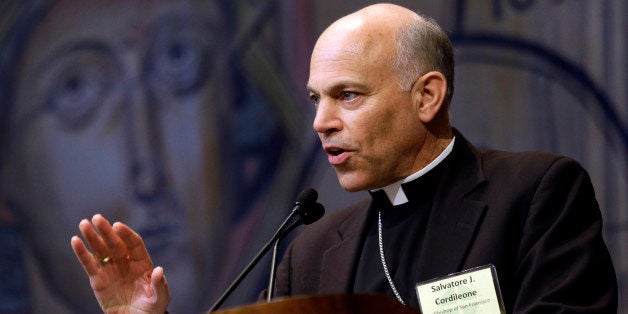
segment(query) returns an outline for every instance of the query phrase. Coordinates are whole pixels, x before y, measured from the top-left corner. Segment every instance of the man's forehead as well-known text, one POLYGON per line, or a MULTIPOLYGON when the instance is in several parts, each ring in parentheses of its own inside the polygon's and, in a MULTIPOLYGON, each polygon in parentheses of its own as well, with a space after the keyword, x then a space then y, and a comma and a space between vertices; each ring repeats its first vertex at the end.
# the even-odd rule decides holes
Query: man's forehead
POLYGON ((380 73, 387 71, 382 67, 388 64, 386 60, 390 60, 391 49, 379 43, 368 43, 349 40, 341 41, 332 41, 325 45, 318 45, 313 51, 310 66, 310 84, 325 83, 326 86, 331 79, 338 79, 343 80, 347 77, 363 76, 369 71, 372 75, 374 70, 380 73), (321 78, 325 82, 320 82, 321 78))
POLYGON ((329 55, 329 53, 338 52, 349 52, 360 53, 365 50, 365 47, 368 43, 368 36, 367 36, 362 23, 359 23, 349 23, 346 28, 344 24, 335 24, 324 32, 317 41, 313 50, 313 58, 319 54, 329 55))
POLYGON ((371 58, 375 56, 378 58, 385 57, 390 53, 390 44, 386 41, 392 41, 391 37, 382 36, 385 30, 374 30, 357 19, 350 19, 350 22, 337 25, 325 31, 318 40, 313 50, 311 58, 311 70, 319 64, 325 62, 343 62, 360 61, 371 58))
POLYGON ((328 47, 320 47, 314 50, 310 65, 310 75, 308 85, 309 90, 324 88, 323 86, 338 85, 337 81, 343 81, 345 85, 352 80, 367 66, 372 66, 366 61, 369 57, 367 52, 365 52, 363 48, 358 45, 336 45, 328 47))
POLYGON ((350 43, 348 44, 336 44, 328 46, 320 46, 313 50, 310 66, 312 71, 313 70, 320 67, 333 66, 340 66, 343 64, 347 65, 351 63, 367 57, 368 51, 361 45, 357 43, 354 44, 350 43))

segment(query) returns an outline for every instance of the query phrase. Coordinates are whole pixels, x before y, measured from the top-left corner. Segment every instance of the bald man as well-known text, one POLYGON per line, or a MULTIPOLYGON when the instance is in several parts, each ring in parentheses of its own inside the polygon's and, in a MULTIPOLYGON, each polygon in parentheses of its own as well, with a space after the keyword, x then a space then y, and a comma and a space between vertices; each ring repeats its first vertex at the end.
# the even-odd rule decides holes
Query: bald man
MULTIPOLYGON (((450 126, 448 109, 453 93, 453 52, 449 40, 437 24, 404 8, 389 4, 379 4, 367 7, 335 22, 319 37, 312 54, 308 90, 317 112, 313 125, 343 188, 349 191, 369 190, 372 198, 331 214, 306 229, 289 246, 278 269, 276 291, 279 296, 337 293, 385 293, 414 308, 419 308, 416 284, 487 266, 491 269, 506 312, 617 312, 617 286, 613 267, 601 234, 601 216, 588 175, 577 162, 561 156, 541 153, 513 153, 477 150, 457 131, 450 126)), ((79 227, 97 256, 113 256, 112 260, 98 261, 77 236, 72 239, 73 248, 88 274, 103 310, 139 307, 144 311, 160 313, 170 299, 162 268, 154 268, 139 237, 123 223, 111 225, 101 216, 95 216, 91 223, 84 219, 79 227), (133 298, 123 298, 116 291, 124 291, 133 298)))
POLYGON ((448 109, 453 92, 453 55, 451 45, 443 31, 433 22, 399 6, 382 4, 368 7, 335 22, 321 35, 312 51, 308 91, 317 111, 313 125, 343 188, 349 191, 369 190, 374 198, 329 215, 305 230, 289 247, 278 270, 277 295, 290 295, 330 293, 385 293, 414 308, 419 307, 415 284, 486 265, 494 266, 506 312, 594 312, 615 313, 617 305, 617 290, 614 270, 601 233, 601 216, 588 175, 575 161, 559 156, 540 153, 512 153, 477 150, 449 125, 448 109))

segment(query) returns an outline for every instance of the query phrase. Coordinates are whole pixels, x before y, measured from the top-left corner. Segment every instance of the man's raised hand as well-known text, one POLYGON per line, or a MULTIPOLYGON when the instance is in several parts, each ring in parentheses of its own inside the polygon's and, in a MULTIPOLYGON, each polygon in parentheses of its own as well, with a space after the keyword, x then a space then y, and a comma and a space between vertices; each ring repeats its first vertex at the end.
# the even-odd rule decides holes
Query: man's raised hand
POLYGON ((150 257, 140 236, 125 224, 117 222, 112 225, 101 215, 97 214, 90 221, 85 219, 80 222, 79 228, 85 240, 91 249, 91 253, 87 248, 82 240, 77 236, 72 236, 71 243, 73 250, 89 277, 90 283, 98 302, 105 313, 164 313, 170 300, 170 296, 167 282, 161 267, 154 267, 150 257))

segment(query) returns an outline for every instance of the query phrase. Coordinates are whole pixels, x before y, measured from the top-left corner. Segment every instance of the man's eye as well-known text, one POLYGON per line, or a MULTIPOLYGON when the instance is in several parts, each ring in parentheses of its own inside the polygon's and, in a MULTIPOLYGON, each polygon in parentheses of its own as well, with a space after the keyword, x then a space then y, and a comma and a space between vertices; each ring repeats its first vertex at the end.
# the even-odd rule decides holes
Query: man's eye
POLYGON ((320 100, 320 97, 316 95, 310 95, 309 97, 311 102, 314 104, 318 104, 320 100))
POLYGON ((341 100, 346 101, 350 101, 356 98, 357 96, 357 94, 353 92, 345 91, 341 93, 341 100))

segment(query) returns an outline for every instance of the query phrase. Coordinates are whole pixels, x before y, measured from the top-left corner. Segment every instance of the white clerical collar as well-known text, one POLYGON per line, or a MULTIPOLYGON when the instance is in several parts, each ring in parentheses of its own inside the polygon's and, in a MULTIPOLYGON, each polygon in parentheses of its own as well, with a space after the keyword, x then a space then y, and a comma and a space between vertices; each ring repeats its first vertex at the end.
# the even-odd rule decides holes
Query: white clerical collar
MULTIPOLYGON (((441 154, 431 162, 423 168, 407 177, 404 179, 400 180, 385 187, 381 188, 386 194, 388 198, 391 202, 393 206, 401 205, 408 202, 408 199, 405 193, 401 187, 402 184, 412 181, 420 177, 425 174, 431 170, 439 164, 450 154, 453 149, 454 144, 455 140, 455 135, 451 141, 441 154)), ((376 191, 381 189, 371 190, 376 191)))

